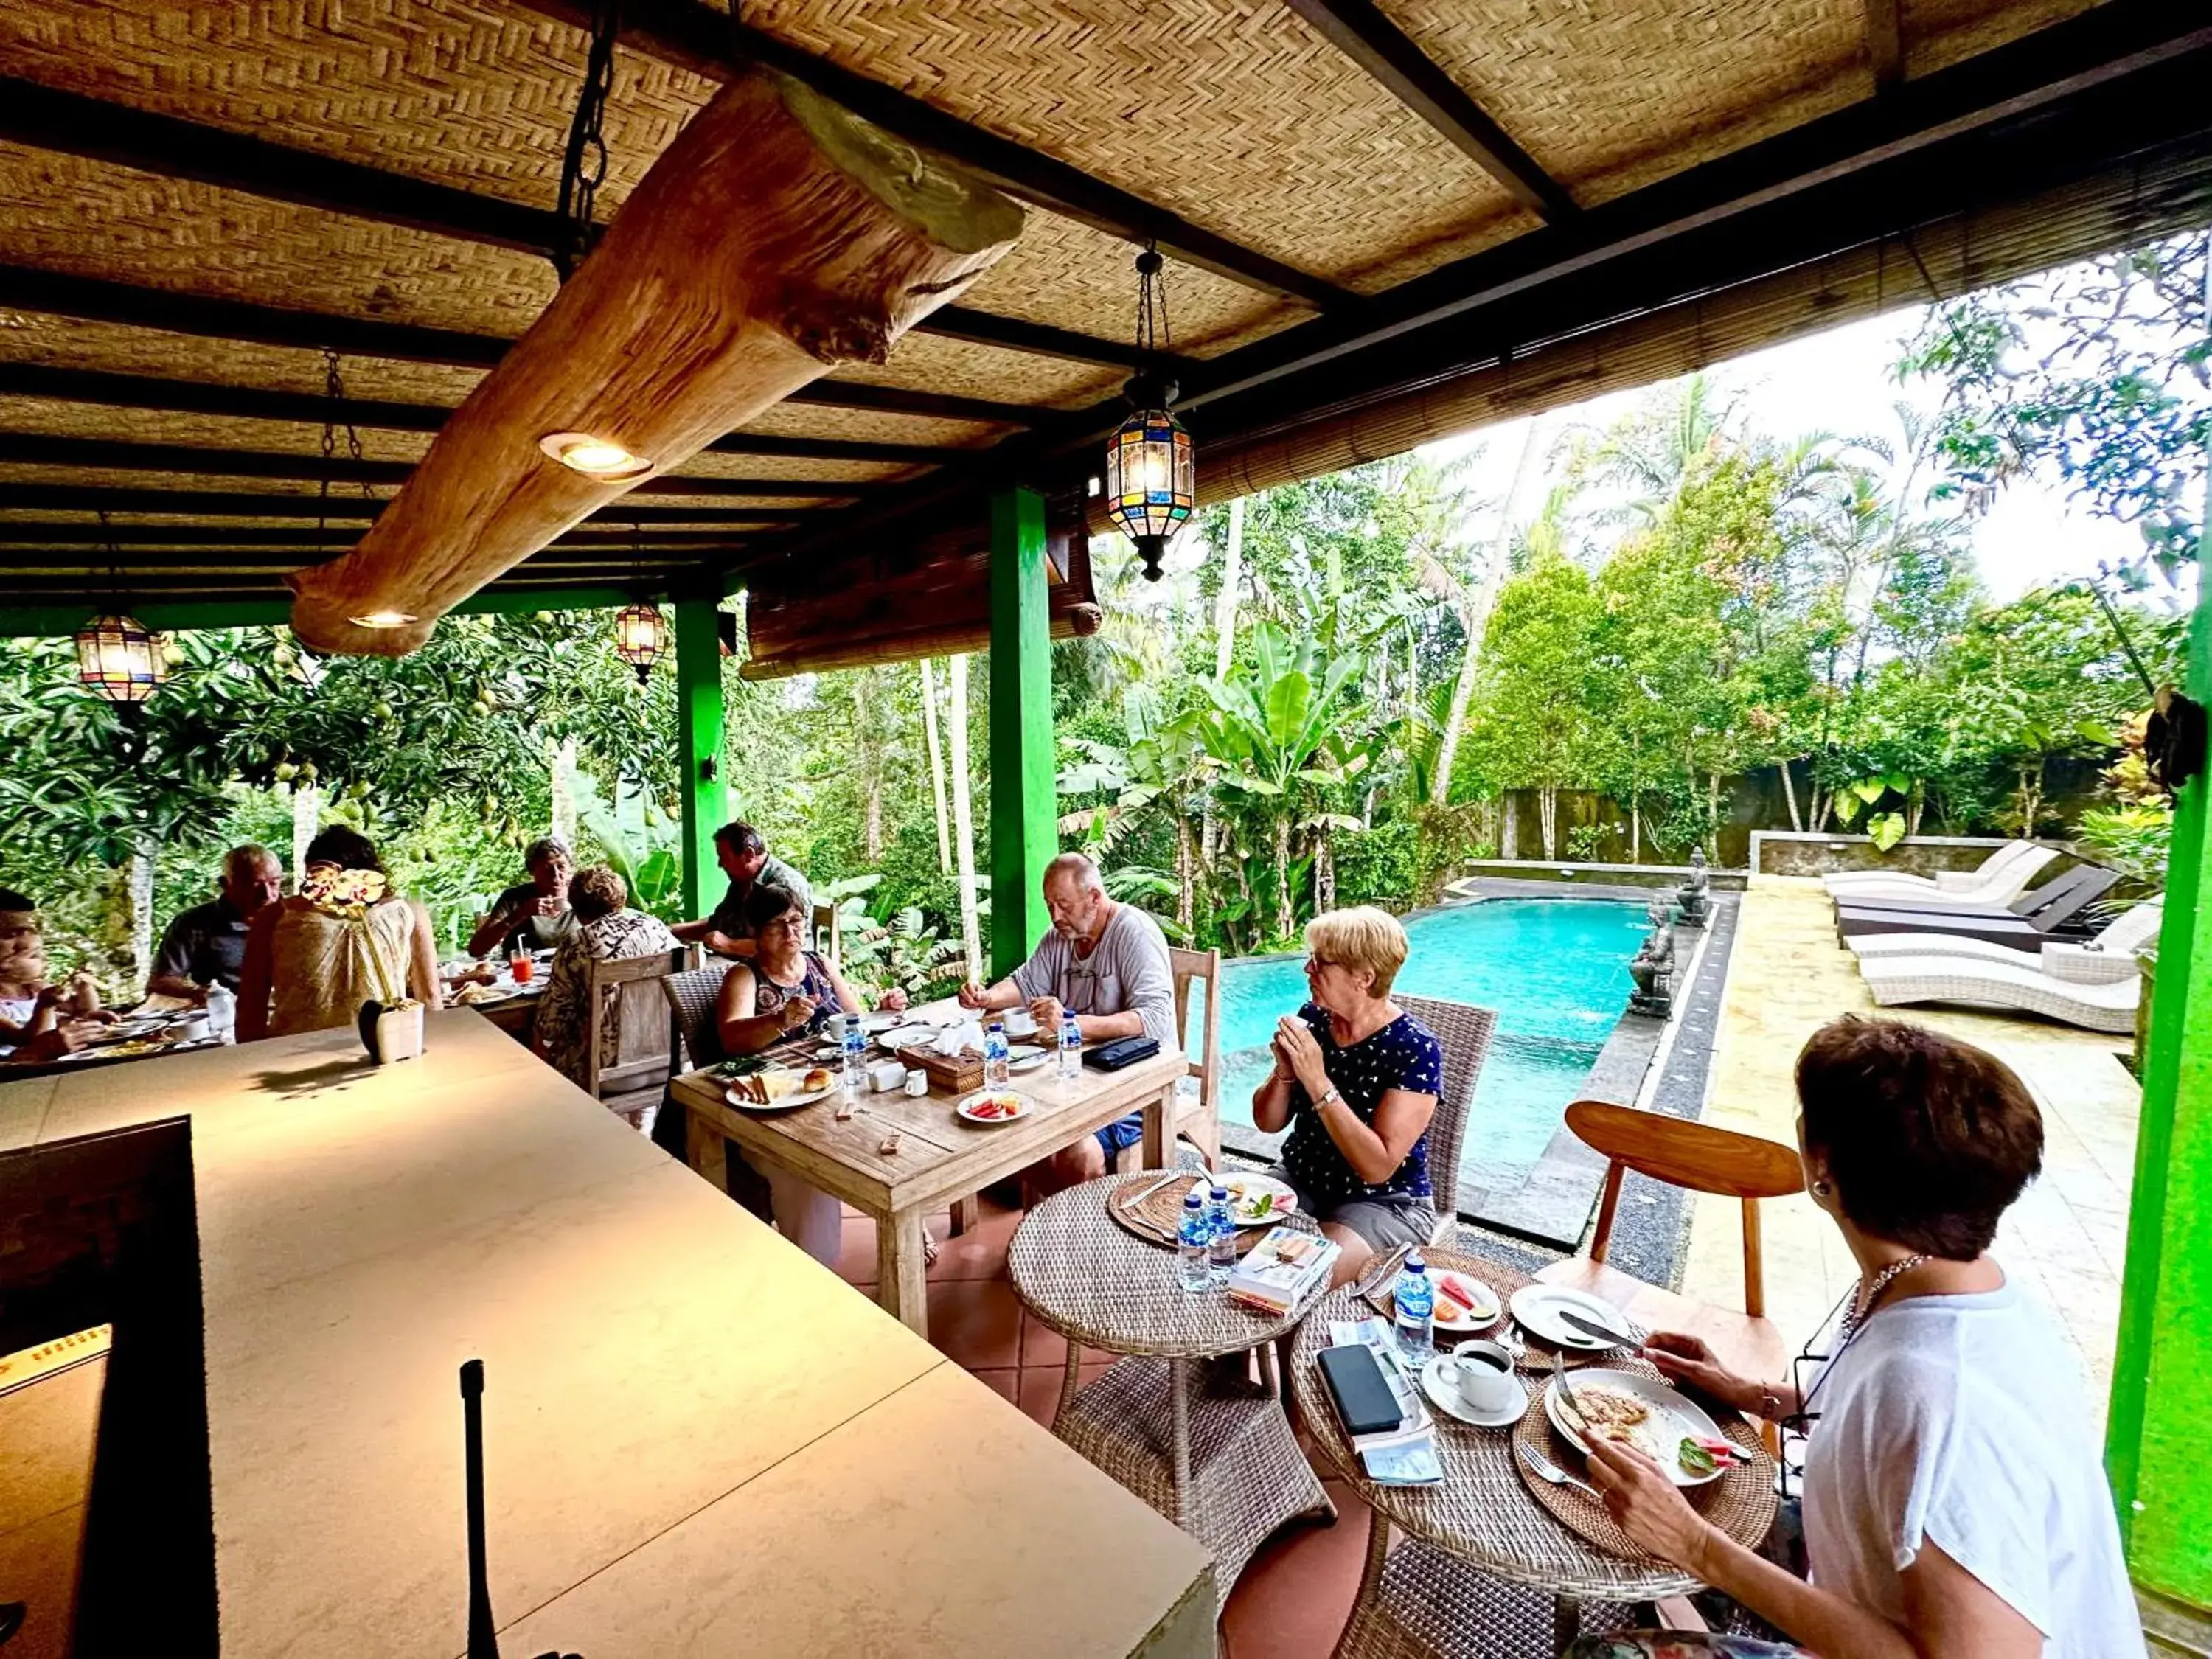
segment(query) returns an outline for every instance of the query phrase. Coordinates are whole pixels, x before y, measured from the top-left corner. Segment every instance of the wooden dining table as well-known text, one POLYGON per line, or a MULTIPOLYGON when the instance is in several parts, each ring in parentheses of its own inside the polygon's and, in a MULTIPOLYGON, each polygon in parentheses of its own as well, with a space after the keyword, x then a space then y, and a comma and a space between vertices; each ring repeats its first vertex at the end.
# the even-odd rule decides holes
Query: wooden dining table
MULTIPOLYGON (((1179 1049, 1165 1048, 1153 1057, 1109 1073, 1085 1067, 1073 1080, 1062 1080, 1053 1063, 1013 1078, 1011 1089, 1031 1101, 1034 1109, 1021 1119, 987 1126, 963 1120, 954 1110, 957 1096, 935 1087, 921 1097, 894 1091, 866 1093, 852 1116, 840 1121, 837 1091, 814 1103, 786 1110, 744 1110, 729 1102, 727 1080, 705 1068, 679 1075, 671 1086, 687 1115, 686 1157, 692 1168, 717 1187, 726 1184, 726 1140, 736 1143, 748 1161, 789 1172, 868 1215, 877 1223, 879 1305, 919 1334, 927 1334, 923 1225, 926 1215, 963 1200, 1135 1110, 1144 1113, 1144 1167, 1165 1168, 1172 1132, 1174 1101, 1187 1066, 1179 1049), (895 1133, 896 1150, 882 1150, 895 1133)), ((950 1000, 909 1012, 915 1022, 948 1019, 958 1012, 950 1000)), ((872 1048, 872 1062, 887 1058, 872 1048)))

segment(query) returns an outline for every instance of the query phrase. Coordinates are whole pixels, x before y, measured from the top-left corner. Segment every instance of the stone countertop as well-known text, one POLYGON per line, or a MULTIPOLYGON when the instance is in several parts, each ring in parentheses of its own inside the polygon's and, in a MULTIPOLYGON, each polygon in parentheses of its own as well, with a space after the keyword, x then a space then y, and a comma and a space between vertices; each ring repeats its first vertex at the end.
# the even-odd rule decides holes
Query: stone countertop
POLYGON ((521 1652, 729 1654, 738 1631, 777 1632, 763 1652, 993 1656, 1026 1630, 1061 1655, 1212 1652, 1212 1606, 1204 1550, 859 1295, 470 1012, 431 1015, 426 1055, 386 1069, 367 1066, 350 1032, 331 1031, 0 1086, 0 1147, 34 1145, 182 1115, 190 1116, 201 1256, 217 1572, 225 1654, 459 1653, 466 1632, 459 1364, 483 1358, 491 1602, 521 1652))

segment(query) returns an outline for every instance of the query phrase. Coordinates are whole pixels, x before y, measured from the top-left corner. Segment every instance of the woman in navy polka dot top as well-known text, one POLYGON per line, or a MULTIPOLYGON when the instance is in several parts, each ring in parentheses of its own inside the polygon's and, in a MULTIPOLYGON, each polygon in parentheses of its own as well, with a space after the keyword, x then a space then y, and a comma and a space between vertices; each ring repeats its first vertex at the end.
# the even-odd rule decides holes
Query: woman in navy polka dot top
POLYGON ((1302 1206, 1343 1249, 1334 1281, 1344 1283, 1361 1271, 1373 1255, 1407 1243, 1426 1246, 1437 1223, 1426 1158, 1426 1133, 1441 1088, 1442 1057, 1437 1037, 1389 1000, 1389 987, 1409 951, 1406 933, 1396 920, 1377 908, 1363 907, 1325 914, 1308 924, 1306 970, 1311 1001, 1279 1022, 1273 1042, 1274 1068, 1253 1097, 1254 1121, 1262 1132, 1291 1128, 1274 1174, 1297 1188, 1302 1206))

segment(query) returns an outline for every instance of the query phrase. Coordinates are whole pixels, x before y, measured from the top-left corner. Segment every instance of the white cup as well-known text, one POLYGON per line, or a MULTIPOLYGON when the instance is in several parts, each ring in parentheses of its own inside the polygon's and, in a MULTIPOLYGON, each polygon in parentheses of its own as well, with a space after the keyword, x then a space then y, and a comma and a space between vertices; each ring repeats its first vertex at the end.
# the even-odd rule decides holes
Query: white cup
POLYGON ((1487 1414, 1502 1411, 1523 1396, 1513 1376, 1513 1360, 1507 1352, 1495 1341, 1478 1340, 1462 1344, 1440 1364, 1440 1374, 1447 1385, 1471 1409, 1487 1414))

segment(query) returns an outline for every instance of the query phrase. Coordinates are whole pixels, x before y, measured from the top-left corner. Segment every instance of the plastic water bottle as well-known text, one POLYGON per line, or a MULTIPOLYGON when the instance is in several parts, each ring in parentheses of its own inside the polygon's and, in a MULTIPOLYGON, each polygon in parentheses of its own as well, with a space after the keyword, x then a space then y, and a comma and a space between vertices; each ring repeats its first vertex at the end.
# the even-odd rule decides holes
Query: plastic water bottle
POLYGON ((1206 1209, 1210 1269, 1214 1284, 1226 1285, 1237 1261, 1237 1229, 1231 1212, 1229 1192, 1220 1185, 1211 1187, 1206 1209))
POLYGON ((1213 1282, 1209 1255, 1211 1231, 1200 1194, 1194 1188, 1186 1197, 1178 1232, 1178 1281, 1187 1293, 1208 1289, 1213 1282))
POLYGON ((1059 1075, 1063 1081, 1073 1081, 1079 1076, 1082 1038, 1077 1018, 1073 1012, 1064 1012, 1059 1036, 1059 1075))
POLYGON ((237 1000, 234 994, 223 986, 217 984, 209 988, 206 1006, 210 1033, 226 1042, 233 1040, 236 1017, 237 1000))
POLYGON ((1394 1291, 1395 1338, 1401 1354, 1410 1368, 1417 1370, 1425 1365, 1434 1352, 1432 1327, 1433 1287, 1426 1273, 1425 1259, 1418 1250, 1408 1254, 1394 1291))
POLYGON ((850 1104, 858 1101, 867 1091, 866 1043, 860 1016, 848 1013, 844 1018, 842 1042, 842 1065, 841 1088, 845 1103, 850 1104))
POLYGON ((984 1079, 987 1089, 996 1091, 1009 1088, 1011 1077, 1009 1045, 1002 1023, 994 1021, 987 1028, 984 1042, 984 1079))

